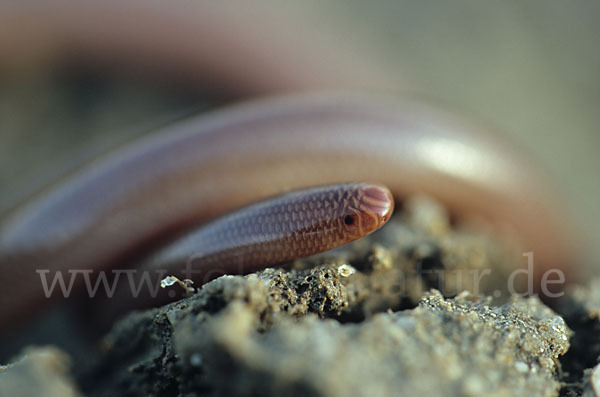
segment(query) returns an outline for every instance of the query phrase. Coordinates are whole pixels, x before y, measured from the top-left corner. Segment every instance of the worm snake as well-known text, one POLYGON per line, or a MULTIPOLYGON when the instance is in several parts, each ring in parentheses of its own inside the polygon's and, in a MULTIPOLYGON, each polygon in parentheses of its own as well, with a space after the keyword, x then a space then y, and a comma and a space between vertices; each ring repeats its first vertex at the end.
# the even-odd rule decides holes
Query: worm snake
MULTIPOLYGON (((210 220, 251 203, 294 189, 353 181, 367 181, 385 186, 399 199, 413 193, 426 193, 438 199, 457 217, 483 219, 513 232, 524 251, 534 251, 537 269, 565 268, 574 256, 569 235, 554 195, 529 159, 507 143, 451 116, 418 103, 349 96, 305 95, 252 102, 183 121, 122 148, 100 159, 24 206, 5 221, 0 232, 0 301, 13 303, 0 305, 0 321, 14 320, 19 312, 39 305, 45 301, 37 270, 64 271, 75 269, 105 270, 131 262, 210 220)), ((260 261, 259 257, 252 265, 254 270, 260 261)), ((378 193, 386 190, 377 186, 378 193)))
MULTIPOLYGON (((346 183, 298 190, 257 203, 223 217, 183 237, 152 257, 151 262, 145 264, 144 268, 166 268, 175 273, 187 264, 196 271, 197 280, 204 281, 203 276, 198 276, 202 270, 218 275, 230 273, 244 273, 270 265, 326 251, 355 240, 369 234, 385 224, 391 216, 394 205, 393 197, 386 187, 362 183, 346 183)), ((215 278, 209 274, 205 279, 215 278)))

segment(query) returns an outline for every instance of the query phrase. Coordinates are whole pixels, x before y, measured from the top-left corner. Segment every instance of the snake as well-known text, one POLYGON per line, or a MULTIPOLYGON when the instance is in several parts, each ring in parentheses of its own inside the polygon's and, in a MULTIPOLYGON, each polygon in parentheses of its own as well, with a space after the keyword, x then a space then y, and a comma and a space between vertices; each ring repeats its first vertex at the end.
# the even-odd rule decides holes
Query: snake
POLYGON ((556 194, 533 160, 509 142, 449 112, 415 100, 348 94, 300 94, 253 100, 182 120, 111 151, 17 208, 0 225, 0 301, 12 303, 0 305, 0 321, 15 321, 56 300, 45 297, 40 281, 40 271, 52 273, 80 270, 99 272, 139 263, 144 267, 161 265, 170 272, 189 264, 203 275, 216 271, 222 274, 247 273, 346 244, 378 229, 390 218, 394 205, 412 194, 428 194, 441 202, 455 218, 482 220, 513 234, 524 252, 535 252, 536 269, 567 269, 574 257, 570 234, 556 194))

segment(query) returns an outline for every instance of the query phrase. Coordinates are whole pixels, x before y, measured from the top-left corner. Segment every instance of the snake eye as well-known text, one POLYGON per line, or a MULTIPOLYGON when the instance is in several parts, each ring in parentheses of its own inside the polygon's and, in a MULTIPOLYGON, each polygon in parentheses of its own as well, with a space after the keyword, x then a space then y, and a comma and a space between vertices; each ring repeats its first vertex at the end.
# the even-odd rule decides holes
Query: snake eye
POLYGON ((349 225, 353 225, 355 222, 355 217, 351 215, 346 215, 344 218, 344 224, 349 225))

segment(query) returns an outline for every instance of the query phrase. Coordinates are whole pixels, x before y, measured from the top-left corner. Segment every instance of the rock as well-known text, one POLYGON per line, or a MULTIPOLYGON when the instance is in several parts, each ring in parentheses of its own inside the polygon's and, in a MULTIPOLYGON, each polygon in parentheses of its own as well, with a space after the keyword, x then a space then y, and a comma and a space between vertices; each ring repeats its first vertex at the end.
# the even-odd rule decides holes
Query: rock
POLYGON ((108 339, 108 362, 119 362, 118 356, 131 357, 131 351, 147 351, 151 344, 153 352, 130 368, 129 380, 114 389, 117 393, 134 392, 141 395, 160 395, 170 390, 182 395, 314 395, 333 396, 352 395, 435 394, 450 396, 470 394, 501 395, 559 395, 558 357, 568 351, 570 331, 561 318, 535 298, 516 298, 502 306, 490 306, 491 298, 479 297, 466 292, 453 299, 445 299, 438 290, 426 293, 416 308, 402 311, 381 313, 359 323, 341 323, 335 320, 320 318, 315 307, 309 313, 302 309, 311 307, 310 298, 292 310, 274 291, 281 291, 279 276, 266 280, 256 276, 222 278, 214 281, 197 295, 154 312, 154 319, 144 315, 130 319, 115 330, 108 339), (133 330, 147 334, 137 339, 145 342, 131 344, 133 330), (213 303, 228 301, 222 306, 213 303))
POLYGON ((0 396, 39 397, 37 396, 62 397, 79 396, 80 394, 72 379, 68 374, 71 362, 67 354, 54 347, 29 347, 9 365, 0 367, 0 396))

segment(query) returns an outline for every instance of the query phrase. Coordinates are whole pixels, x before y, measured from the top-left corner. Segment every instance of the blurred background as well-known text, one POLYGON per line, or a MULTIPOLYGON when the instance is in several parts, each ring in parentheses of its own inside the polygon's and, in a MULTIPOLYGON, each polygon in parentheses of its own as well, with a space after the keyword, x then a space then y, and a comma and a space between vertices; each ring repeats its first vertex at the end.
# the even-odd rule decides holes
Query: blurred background
POLYGON ((0 2, 0 215, 102 153, 178 118, 252 97, 309 90, 364 91, 423 98, 482 124, 524 146, 540 162, 566 198, 565 211, 573 216, 594 264, 600 256, 600 184, 598 179, 600 139, 600 2, 551 0, 481 2, 476 0, 434 1, 391 1, 365 2, 354 0, 238 3, 142 2, 87 4, 59 0, 48 4, 34 1, 0 2))

